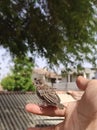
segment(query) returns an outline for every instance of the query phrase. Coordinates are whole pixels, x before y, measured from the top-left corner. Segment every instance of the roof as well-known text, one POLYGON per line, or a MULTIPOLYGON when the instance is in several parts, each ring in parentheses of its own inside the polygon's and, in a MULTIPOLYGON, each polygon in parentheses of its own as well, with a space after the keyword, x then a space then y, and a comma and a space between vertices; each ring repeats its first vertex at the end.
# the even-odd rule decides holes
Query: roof
POLYGON ((38 97, 33 93, 31 92, 21 93, 23 92, 0 92, 0 130, 27 130, 27 128, 32 127, 41 127, 45 126, 54 125, 62 121, 64 119, 61 117, 53 117, 43 116, 35 115, 31 113, 29 113, 26 111, 25 110, 25 105, 30 102, 34 103, 38 103, 39 101, 38 97))
POLYGON ((79 70, 76 68, 72 68, 68 70, 61 70, 65 73, 71 74, 75 73, 77 74, 80 73, 87 73, 96 72, 97 70, 97 68, 87 68, 79 69, 79 70))
POLYGON ((55 73, 56 72, 48 71, 47 69, 43 68, 36 68, 32 71, 35 73, 39 74, 44 75, 49 78, 62 78, 62 76, 55 73))
POLYGON ((34 74, 35 73, 44 75, 48 73, 48 70, 46 69, 40 68, 36 68, 34 69, 33 70, 34 74))

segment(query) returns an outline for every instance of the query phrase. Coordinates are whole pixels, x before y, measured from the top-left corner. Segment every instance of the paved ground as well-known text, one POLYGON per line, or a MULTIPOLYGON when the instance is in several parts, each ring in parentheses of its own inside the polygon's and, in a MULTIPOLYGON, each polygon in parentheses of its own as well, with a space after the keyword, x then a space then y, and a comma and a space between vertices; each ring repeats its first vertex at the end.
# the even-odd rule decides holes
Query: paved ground
POLYGON ((80 100, 84 92, 85 91, 68 91, 69 94, 66 93, 68 92, 63 91, 59 91, 57 92, 60 98, 62 103, 64 104, 64 103, 73 101, 78 100, 80 100))
POLYGON ((62 92, 64 93, 58 93, 58 94, 60 98, 62 103, 64 104, 66 102, 75 101, 75 99, 70 95, 66 94, 66 92, 62 92))

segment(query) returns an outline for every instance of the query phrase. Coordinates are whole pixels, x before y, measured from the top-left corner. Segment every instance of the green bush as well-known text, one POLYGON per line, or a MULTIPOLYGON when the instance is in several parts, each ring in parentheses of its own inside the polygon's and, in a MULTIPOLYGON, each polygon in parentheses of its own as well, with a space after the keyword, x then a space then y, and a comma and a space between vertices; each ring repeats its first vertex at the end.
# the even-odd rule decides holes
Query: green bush
POLYGON ((4 89, 11 91, 34 91, 35 89, 35 88, 32 83, 32 78, 31 80, 32 75, 33 63, 31 60, 31 58, 25 57, 16 57, 14 60, 14 62, 15 64, 13 69, 12 70, 11 76, 9 75, 6 77, 1 81, 1 85, 2 85, 4 89))
POLYGON ((2 78, 1 85, 4 87, 2 88, 9 91, 13 91, 14 90, 15 80, 14 82, 14 77, 12 76, 9 76, 5 77, 3 80, 2 78))
POLYGON ((2 85, 4 90, 13 91, 35 91, 35 87, 33 86, 32 81, 29 77, 28 80, 26 77, 26 79, 23 77, 18 77, 20 78, 16 80, 14 76, 12 75, 13 76, 8 76, 3 79, 2 78, 1 85, 2 85))

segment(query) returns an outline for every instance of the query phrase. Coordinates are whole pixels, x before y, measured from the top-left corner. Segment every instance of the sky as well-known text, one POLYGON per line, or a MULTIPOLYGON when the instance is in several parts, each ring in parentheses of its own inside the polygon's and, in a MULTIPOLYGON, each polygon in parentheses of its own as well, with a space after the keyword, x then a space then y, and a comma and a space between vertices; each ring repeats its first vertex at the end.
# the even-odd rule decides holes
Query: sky
MULTIPOLYGON (((13 65, 9 52, 8 52, 2 47, 0 47, 0 80, 8 74, 10 73, 10 69, 13 65)), ((39 68, 44 68, 44 67, 48 68, 47 64, 45 59, 38 57, 34 58, 36 59, 35 62, 36 67, 39 68)), ((92 67, 91 64, 87 63, 83 63, 85 64, 82 66, 90 68, 92 67)), ((63 65, 62 67, 56 69, 59 74, 60 72, 60 70, 63 69, 63 65)))
POLYGON ((0 47, 0 80, 7 75, 10 71, 9 71, 11 66, 13 65, 11 61, 11 58, 8 52, 6 52, 6 50, 2 47, 0 47))

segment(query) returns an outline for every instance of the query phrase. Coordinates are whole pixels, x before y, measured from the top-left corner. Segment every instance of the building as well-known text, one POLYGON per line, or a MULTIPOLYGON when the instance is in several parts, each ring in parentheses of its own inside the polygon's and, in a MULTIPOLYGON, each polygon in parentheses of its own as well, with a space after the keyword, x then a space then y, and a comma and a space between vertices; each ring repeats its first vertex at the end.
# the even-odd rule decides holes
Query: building
POLYGON ((95 68, 84 68, 80 70, 74 69, 70 69, 66 71, 63 70, 62 72, 63 78, 64 81, 67 82, 75 82, 77 77, 80 75, 86 78, 91 79, 97 79, 97 69, 95 68))
POLYGON ((36 68, 38 69, 34 69, 33 72, 33 78, 40 78, 47 82, 49 84, 47 85, 52 85, 55 89, 64 91, 71 90, 79 90, 76 84, 76 78, 80 75, 86 78, 91 79, 97 79, 97 72, 96 68, 84 68, 80 70, 74 69, 70 69, 66 71, 62 70, 62 75, 59 75, 53 72, 49 71, 46 69, 36 68))
POLYGON ((77 77, 81 75, 82 76, 89 79, 97 79, 97 68, 84 68, 80 70, 74 69, 70 69, 66 71, 63 70, 62 73, 62 80, 60 82, 53 85, 54 87, 55 88, 59 90, 65 90, 63 91, 72 90, 79 90, 76 84, 76 81, 77 77))
POLYGON ((55 83, 60 82, 58 81, 62 80, 62 76, 57 74, 58 73, 56 73, 52 71, 50 71, 45 68, 36 68, 34 69, 33 70, 32 79, 37 78, 42 79, 46 82, 55 83))

